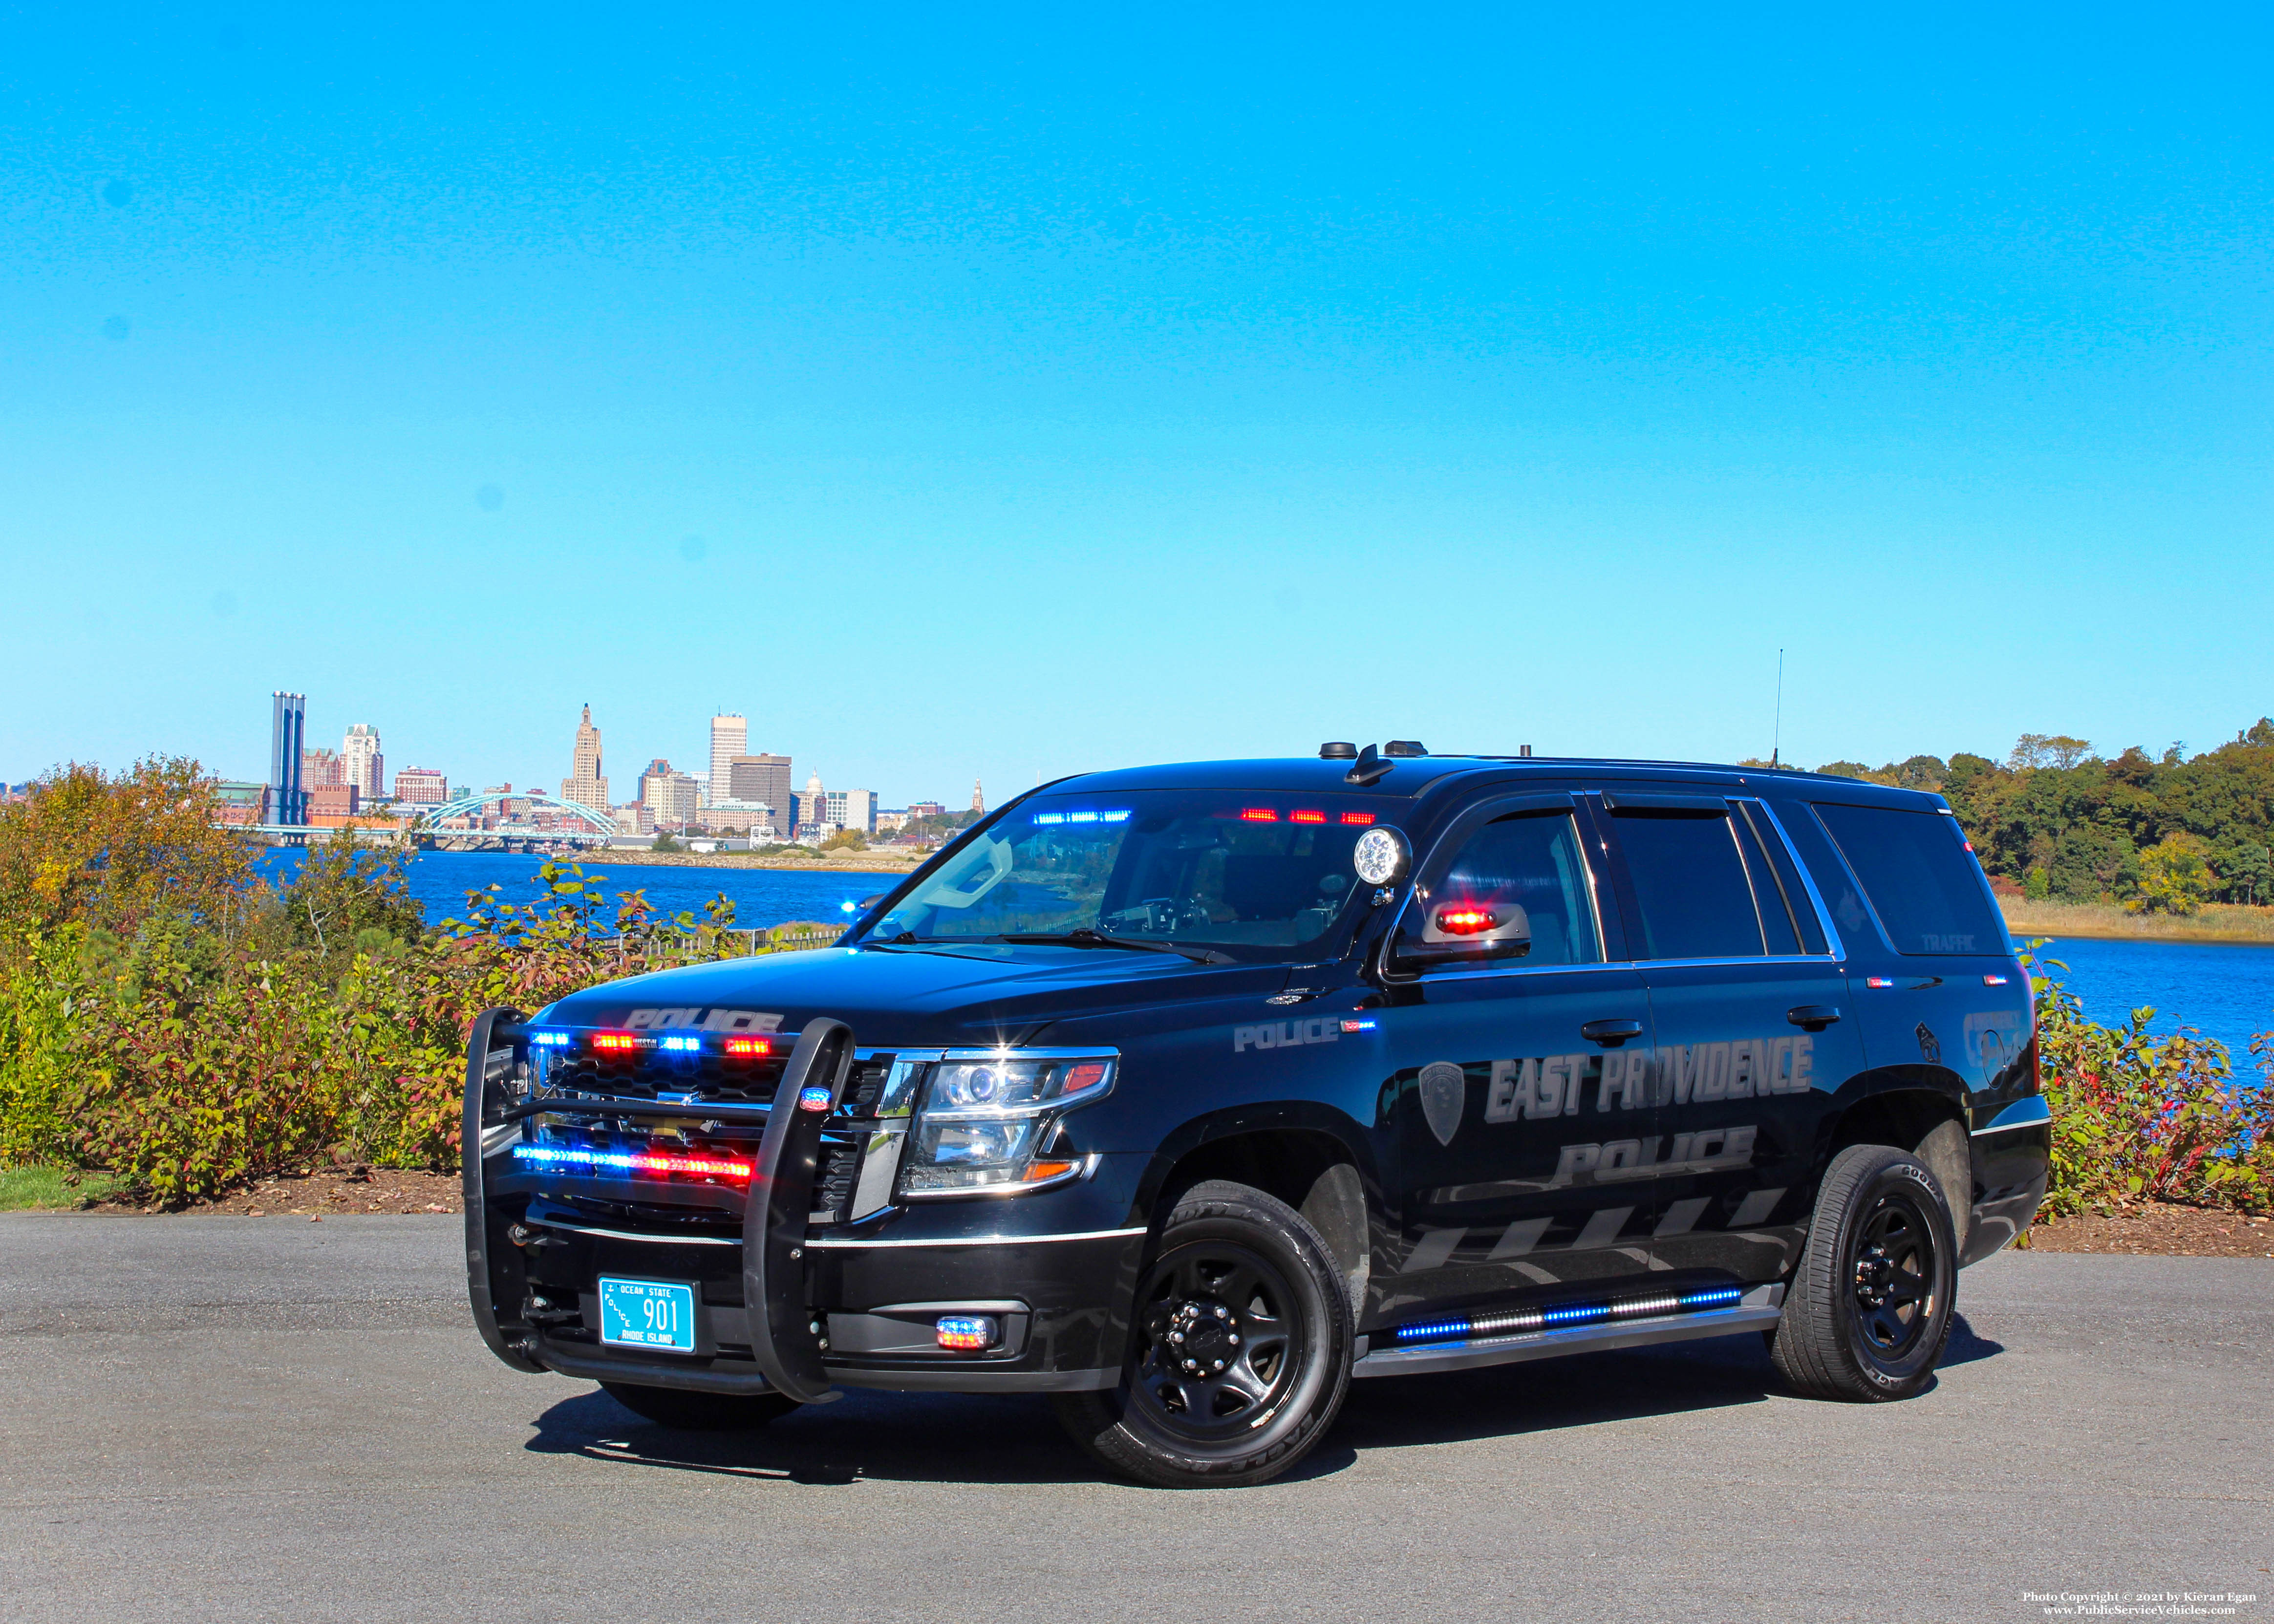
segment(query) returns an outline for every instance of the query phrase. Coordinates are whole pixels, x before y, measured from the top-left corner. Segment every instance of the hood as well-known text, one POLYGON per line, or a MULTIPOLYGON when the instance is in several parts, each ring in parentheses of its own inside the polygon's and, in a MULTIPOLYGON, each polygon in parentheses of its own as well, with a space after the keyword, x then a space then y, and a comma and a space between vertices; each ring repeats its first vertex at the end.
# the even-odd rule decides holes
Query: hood
POLYGON ((1275 964, 1207 966, 1174 955, 1089 949, 976 944, 951 949, 827 949, 721 961, 626 979, 570 995, 539 1012, 538 1020, 584 1028, 700 1027, 712 1030, 796 1031, 813 1015, 845 1020, 861 1048, 975 1046, 1035 1041, 1050 1023, 1127 1009, 1279 989, 1289 966, 1275 964))

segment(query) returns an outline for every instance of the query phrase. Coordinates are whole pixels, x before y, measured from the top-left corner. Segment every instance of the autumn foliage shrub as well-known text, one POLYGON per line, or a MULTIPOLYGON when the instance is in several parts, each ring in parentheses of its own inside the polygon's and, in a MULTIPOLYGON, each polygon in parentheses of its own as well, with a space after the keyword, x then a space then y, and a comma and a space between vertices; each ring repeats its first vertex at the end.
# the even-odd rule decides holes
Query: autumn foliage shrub
POLYGON ((0 1161, 64 1162, 115 1172, 138 1197, 170 1206, 340 1154, 382 1166, 453 1169, 457 1161, 463 1047, 475 1015, 495 1004, 531 1011, 595 982, 775 946, 761 934, 734 929, 732 904, 718 897, 702 916, 659 916, 640 891, 615 892, 576 865, 545 864, 533 898, 510 901, 496 888, 470 895, 462 916, 425 926, 395 856, 343 842, 310 849, 294 883, 280 890, 258 878, 242 838, 214 825, 209 786, 180 763, 149 763, 114 779, 77 767, 54 776, 27 801, 0 808, 0 1161))
POLYGON ((2159 1040, 2147 1031, 2155 1011, 2137 1009, 2122 1026, 2105 1026, 2085 1019, 2078 999, 2043 971, 2064 968, 2058 961, 2037 959, 2033 966, 2043 1091, 2052 1115, 2052 1178, 2044 1210, 2050 1215, 2107 1210, 2137 1199, 2157 1199, 2256 1210, 2274 1200, 2274 1053, 2266 1033, 2253 1043, 2255 1076, 2236 1077, 2226 1047, 2186 1028, 2159 1040))

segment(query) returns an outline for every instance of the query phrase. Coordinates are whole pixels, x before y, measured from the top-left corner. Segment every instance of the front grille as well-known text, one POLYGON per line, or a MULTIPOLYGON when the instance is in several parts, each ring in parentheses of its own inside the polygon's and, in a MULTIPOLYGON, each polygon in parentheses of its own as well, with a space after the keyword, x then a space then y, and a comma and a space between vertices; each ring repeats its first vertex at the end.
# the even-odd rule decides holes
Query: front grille
POLYGON ((545 1081, 549 1091, 646 1101, 681 1097, 695 1101, 738 1104, 771 1104, 787 1064, 786 1056, 752 1061, 705 1054, 644 1053, 628 1057, 586 1056, 561 1056, 548 1064, 545 1081))
POLYGON ((813 1199, 814 1218, 819 1222, 841 1222, 847 1220, 854 1193, 861 1153, 857 1144, 832 1142, 825 1139, 817 1169, 813 1199))
POLYGON ((694 1236, 728 1240, 741 1239, 743 1218, 740 1211, 723 1206, 668 1206, 659 1203, 610 1201, 577 1194, 561 1194, 550 1198, 583 1218, 609 1228, 663 1236, 694 1236))
POLYGON ((860 1116, 870 1116, 882 1096, 892 1062, 892 1056, 887 1056, 855 1061, 849 1077, 842 1107, 846 1114, 860 1116))

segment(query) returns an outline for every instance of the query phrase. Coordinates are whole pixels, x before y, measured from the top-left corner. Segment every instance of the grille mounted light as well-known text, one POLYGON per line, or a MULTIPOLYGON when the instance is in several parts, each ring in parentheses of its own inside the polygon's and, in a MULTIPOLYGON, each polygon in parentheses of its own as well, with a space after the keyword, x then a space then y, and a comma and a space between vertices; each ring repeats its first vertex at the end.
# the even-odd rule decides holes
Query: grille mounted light
POLYGON ((936 1338, 938 1348, 951 1351, 981 1351, 995 1344, 998 1335, 998 1321, 992 1316, 942 1316, 936 1321, 936 1338))

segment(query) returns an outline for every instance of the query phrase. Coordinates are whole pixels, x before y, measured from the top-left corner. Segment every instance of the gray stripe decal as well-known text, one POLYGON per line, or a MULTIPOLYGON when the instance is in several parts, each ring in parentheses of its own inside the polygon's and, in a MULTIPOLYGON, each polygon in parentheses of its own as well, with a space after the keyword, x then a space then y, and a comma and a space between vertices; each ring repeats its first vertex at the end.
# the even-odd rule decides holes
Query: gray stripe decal
POLYGON ((1653 1230, 1653 1238, 1660 1238, 1683 1235, 1690 1231, 1709 1204, 1708 1198, 1692 1198, 1675 1202, 1669 1207, 1653 1230))
POLYGON ((1783 1187, 1753 1191, 1748 1194, 1729 1222, 1730 1229, 1743 1229, 1765 1222, 1786 1192, 1783 1187))
POLYGON ((1418 1273, 1443 1267, 1467 1231, 1465 1227, 1426 1232, 1408 1258, 1403 1273, 1418 1273))
POLYGON ((1510 1222, 1489 1255, 1488 1261, 1502 1261, 1525 1256, 1534 1248, 1552 1222, 1549 1218, 1543 1217, 1510 1222))
POLYGON ((1616 1239, 1634 1209, 1630 1206, 1599 1211, 1593 1214, 1572 1245, 1574 1251, 1604 1247, 1616 1239))

